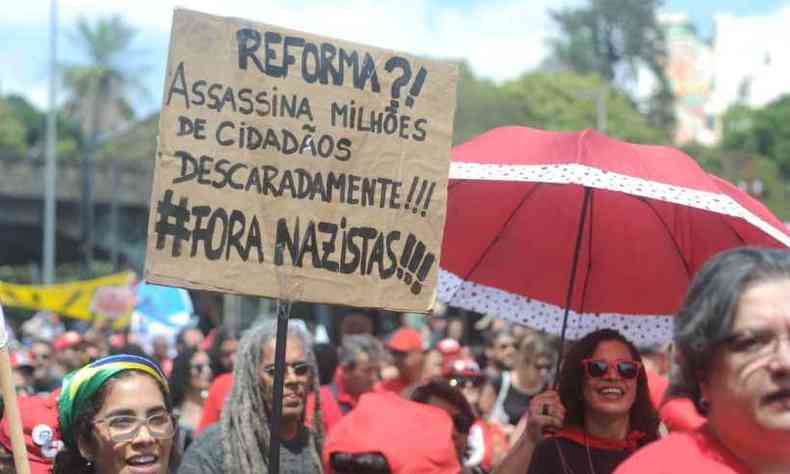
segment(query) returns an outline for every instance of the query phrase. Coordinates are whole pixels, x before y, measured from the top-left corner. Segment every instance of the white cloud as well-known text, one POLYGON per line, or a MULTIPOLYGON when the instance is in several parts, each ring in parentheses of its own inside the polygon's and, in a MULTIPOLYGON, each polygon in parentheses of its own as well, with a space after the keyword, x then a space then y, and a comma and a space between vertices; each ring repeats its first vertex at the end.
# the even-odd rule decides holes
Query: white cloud
MULTIPOLYGON (((180 0, 142 0, 110 2, 103 0, 59 0, 59 21, 62 30, 69 31, 80 14, 92 18, 119 13, 132 25, 138 29, 150 56, 161 57, 162 64, 167 54, 167 40, 174 7, 179 6, 225 16, 233 16, 419 55, 466 59, 478 75, 497 80, 510 79, 538 65, 546 53, 545 41, 553 26, 546 7, 579 2, 575 0, 554 1, 550 0, 497 0, 438 4, 429 0, 402 0, 398 2, 382 2, 378 0, 343 0, 262 2, 247 0, 180 0), (161 38, 161 44, 150 45, 153 38, 161 38)), ((31 85, 45 88, 46 68, 40 61, 48 55, 49 1, 20 2, 18 8, 5 10, 0 22, 0 41, 6 35, 12 35, 15 28, 34 29, 40 39, 34 54, 14 53, 0 59, 0 77, 4 93, 13 91, 26 92, 31 85), (8 68, 12 61, 37 61, 35 76, 24 77, 25 67, 8 68)), ((59 51, 61 55, 73 54, 73 47, 65 35, 60 35, 59 51)), ((151 73, 161 76, 161 68, 157 67, 151 73)), ((40 93, 32 98, 41 106, 40 93)))

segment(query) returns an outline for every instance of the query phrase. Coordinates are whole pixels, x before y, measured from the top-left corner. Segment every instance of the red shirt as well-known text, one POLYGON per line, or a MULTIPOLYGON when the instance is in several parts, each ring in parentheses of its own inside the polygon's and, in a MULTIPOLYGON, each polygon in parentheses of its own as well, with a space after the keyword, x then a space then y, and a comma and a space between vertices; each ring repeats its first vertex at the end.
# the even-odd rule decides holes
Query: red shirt
POLYGON ((673 398, 663 403, 665 393, 669 384, 667 379, 646 367, 645 368, 651 400, 659 414, 662 421, 669 431, 687 431, 694 430, 703 425, 706 419, 698 413, 691 400, 687 398, 673 398))
POLYGON ((740 462, 714 439, 708 429, 706 424, 696 430, 685 432, 674 432, 659 441, 650 444, 639 450, 627 459, 616 469, 615 474, 660 474, 681 473, 708 474, 748 474, 749 472, 740 462))
MULTIPOLYGON (((360 397, 355 397, 346 391, 343 381, 341 369, 338 367, 333 380, 332 385, 321 385, 320 392, 321 410, 325 433, 327 433, 340 419, 357 405, 360 397), (345 410, 341 407, 346 406, 345 410)), ((314 397, 308 397, 307 406, 306 422, 309 427, 312 424, 310 420, 313 412, 313 403, 314 397)))
POLYGON ((392 392, 399 396, 403 396, 406 389, 410 387, 409 383, 400 378, 390 379, 381 381, 376 384, 374 391, 379 392, 392 392))
MULTIPOLYGON (((328 433, 331 428, 344 416, 329 387, 325 385, 320 387, 321 414, 324 433, 328 433)), ((314 410, 315 398, 311 392, 308 396, 306 404, 305 425, 312 428, 312 421, 314 410)))
POLYGON ((323 458, 326 473, 333 474, 329 461, 332 452, 364 453, 369 452, 379 452, 384 455, 393 474, 459 474, 461 467, 452 441, 453 425, 451 419, 444 410, 428 405, 412 402, 390 393, 374 393, 363 394, 357 407, 344 417, 327 437, 324 447, 323 458))
POLYGON ((198 434, 206 428, 220 420, 223 406, 225 401, 231 390, 233 383, 233 374, 230 372, 218 376, 212 383, 209 388, 207 397, 204 404, 201 419, 196 429, 196 434, 198 434))

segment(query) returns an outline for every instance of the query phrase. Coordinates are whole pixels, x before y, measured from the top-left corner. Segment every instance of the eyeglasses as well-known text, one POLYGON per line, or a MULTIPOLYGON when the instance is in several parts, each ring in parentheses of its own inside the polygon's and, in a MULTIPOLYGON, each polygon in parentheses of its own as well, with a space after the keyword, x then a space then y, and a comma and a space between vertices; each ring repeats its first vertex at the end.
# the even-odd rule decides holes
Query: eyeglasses
POLYGON ((211 372, 211 368, 210 364, 203 363, 205 364, 194 364, 190 366, 190 367, 192 371, 200 373, 207 370, 211 372))
POLYGON ((747 330, 735 333, 724 339, 724 343, 731 352, 738 353, 755 357, 762 357, 777 352, 780 346, 780 342, 784 340, 790 344, 790 334, 781 335, 769 329, 763 329, 761 330, 747 330))
POLYGON ((468 434, 471 428, 474 423, 474 419, 467 415, 461 413, 457 413, 451 417, 453 424, 455 430, 460 433, 464 434, 468 434))
MULTIPOLYGON (((625 359, 620 359, 613 362, 618 374, 624 379, 633 379, 638 376, 642 366, 641 362, 625 359)), ((610 362, 603 359, 583 359, 582 364, 586 370, 588 375, 593 378, 599 378, 604 376, 609 372, 610 362)))
POLYGON ((106 424, 108 429, 109 435, 112 441, 117 443, 130 441, 136 438, 141 427, 145 425, 151 436, 158 439, 169 439, 174 435, 175 429, 172 417, 169 413, 157 413, 144 418, 140 418, 135 416, 125 415, 112 416, 104 419, 95 420, 93 424, 106 424))
POLYGON ((453 387, 460 388, 467 388, 471 386, 475 388, 482 386, 485 380, 483 377, 470 377, 456 376, 448 379, 448 383, 453 387))
MULTIPOLYGON (((296 362, 291 364, 285 363, 285 369, 290 367, 293 371, 295 375, 300 376, 304 376, 311 372, 311 367, 308 363, 304 362, 296 362)), ((275 365, 271 364, 263 368, 264 371, 268 376, 273 377, 275 373, 275 365)))

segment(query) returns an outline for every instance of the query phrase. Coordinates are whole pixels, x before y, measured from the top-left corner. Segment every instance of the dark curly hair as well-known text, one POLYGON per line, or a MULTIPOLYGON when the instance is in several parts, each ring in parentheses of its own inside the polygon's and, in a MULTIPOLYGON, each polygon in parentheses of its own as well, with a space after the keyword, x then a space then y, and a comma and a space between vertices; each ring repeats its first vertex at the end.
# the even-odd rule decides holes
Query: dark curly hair
MULTIPOLYGON (((641 362, 641 357, 637 348, 618 331, 610 329, 601 329, 588 334, 571 346, 563 362, 559 379, 559 396, 566 410, 565 425, 584 428, 585 410, 585 402, 583 396, 585 375, 582 360, 591 357, 600 343, 606 341, 618 341, 627 346, 634 360, 641 362)), ((658 439, 658 430, 660 419, 650 399, 646 374, 642 369, 638 375, 635 401, 630 411, 630 429, 642 432, 647 436, 641 440, 642 444, 653 441, 658 439)))
MULTIPOLYGON (((101 409, 109 393, 110 389, 117 381, 143 372, 128 370, 119 373, 106 382, 98 392, 91 398, 83 411, 77 415, 74 421, 75 430, 78 440, 88 440, 95 441, 95 435, 93 429, 93 422, 96 415, 101 409)), ((95 474, 96 466, 83 457, 79 451, 64 446, 55 457, 52 474, 95 474)), ((181 453, 174 442, 171 450, 169 468, 170 473, 176 473, 181 459, 181 453)), ((172 413, 172 406, 171 398, 160 387, 168 412, 172 413)), ((172 439, 176 440, 179 434, 177 424, 176 431, 172 439)))
POLYGON ((192 376, 191 363, 192 358, 197 354, 203 352, 201 349, 193 348, 184 348, 173 360, 173 364, 171 373, 168 382, 170 387, 173 406, 178 408, 184 400, 190 388, 191 376, 192 376))
POLYGON ((459 414, 453 418, 455 429, 461 433, 467 434, 475 420, 474 412, 466 398, 460 390, 450 385, 448 381, 442 378, 438 377, 430 380, 416 387, 412 392, 409 398, 413 401, 419 403, 428 404, 431 397, 436 397, 452 405, 458 410, 459 414))

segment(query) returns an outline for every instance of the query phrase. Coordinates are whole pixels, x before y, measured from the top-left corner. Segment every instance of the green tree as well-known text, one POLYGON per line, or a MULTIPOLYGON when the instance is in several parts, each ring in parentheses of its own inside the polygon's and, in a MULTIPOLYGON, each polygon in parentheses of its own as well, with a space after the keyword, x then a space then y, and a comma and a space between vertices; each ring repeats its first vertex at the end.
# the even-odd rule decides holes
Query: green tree
POLYGON ((101 132, 111 130, 132 119, 134 115, 130 99, 133 93, 146 93, 139 79, 141 70, 130 67, 132 55, 129 50, 136 31, 119 16, 113 16, 108 18, 100 18, 93 25, 84 18, 78 19, 76 31, 72 38, 73 42, 87 56, 87 62, 83 64, 69 64, 62 68, 64 85, 68 92, 68 100, 64 108, 70 115, 77 118, 82 126, 83 136, 92 140, 101 132))
POLYGON ((727 110, 723 118, 723 134, 721 144, 723 150, 748 152, 763 156, 775 162, 782 177, 790 181, 790 93, 770 103, 764 107, 755 109, 744 105, 736 105, 727 110))
POLYGON ((763 186, 763 193, 758 197, 779 217, 785 220, 790 220, 790 94, 781 97, 761 108, 754 108, 740 103, 730 107, 724 114, 722 122, 722 139, 718 150, 723 176, 734 182, 759 180, 763 186))
POLYGON ((24 156, 27 150, 26 135, 26 129, 23 122, 14 113, 13 109, 5 98, 0 98, 0 155, 16 157, 24 156))
POLYGON ((477 79, 468 68, 462 66, 454 128, 454 143, 458 144, 494 127, 505 125, 521 125, 543 129, 561 131, 572 131, 596 127, 597 113, 596 95, 606 89, 605 105, 607 122, 606 134, 628 141, 641 143, 664 144, 669 142, 668 131, 651 126, 646 117, 638 111, 634 104, 624 92, 610 86, 596 74, 582 75, 571 72, 556 72, 538 71, 529 73, 499 86, 489 81, 477 79))
POLYGON ((637 80, 640 65, 648 68, 657 80, 658 87, 646 104, 649 108, 648 116, 654 125, 668 129, 674 127, 674 114, 672 108, 673 94, 663 69, 667 55, 665 35, 657 19, 657 11, 662 2, 658 0, 590 0, 589 5, 578 7, 568 7, 550 12, 560 29, 560 36, 550 41, 552 52, 550 61, 554 66, 568 69, 581 74, 596 73, 612 84, 637 80))
POLYGON ((596 102, 598 94, 605 93, 604 105, 606 120, 606 133, 615 138, 636 143, 665 144, 669 142, 669 135, 663 130, 651 126, 646 117, 638 111, 631 99, 621 90, 611 87, 597 75, 581 75, 569 72, 559 73, 550 73, 538 71, 524 75, 519 78, 504 85, 509 103, 516 104, 517 111, 514 115, 517 122, 535 127, 549 130, 568 131, 596 127, 597 123, 598 107, 596 102))
POLYGON ((479 134, 496 127, 513 123, 510 112, 512 107, 508 102, 504 91, 492 81, 477 78, 466 62, 462 62, 459 67, 459 77, 453 139, 453 144, 459 144, 479 134))
MULTIPOLYGON (((26 144, 32 151, 33 155, 40 155, 43 151, 46 128, 46 114, 38 109, 26 99, 19 95, 9 95, 6 99, 13 114, 23 125, 25 129, 25 138, 26 144)), ((56 146, 56 152, 58 159, 75 159, 78 155, 82 137, 79 122, 69 117, 60 111, 57 115, 57 128, 58 142, 56 146)))

